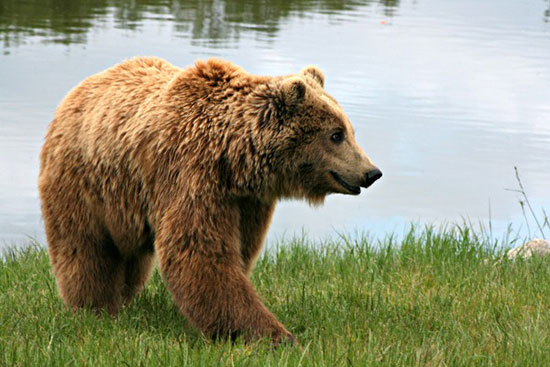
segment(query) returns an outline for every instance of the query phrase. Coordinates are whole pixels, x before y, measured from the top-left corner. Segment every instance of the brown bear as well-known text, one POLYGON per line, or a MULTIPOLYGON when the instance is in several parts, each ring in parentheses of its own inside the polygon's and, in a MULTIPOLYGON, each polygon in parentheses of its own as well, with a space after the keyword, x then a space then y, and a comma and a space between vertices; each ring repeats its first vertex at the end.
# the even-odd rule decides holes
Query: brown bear
POLYGON ((156 254, 162 276, 179 309, 196 327, 209 336, 243 336, 246 340, 269 335, 276 343, 293 337, 263 304, 248 277, 261 248, 278 198, 302 198, 319 205, 328 193, 359 194, 361 186, 368 187, 382 175, 356 143, 352 126, 338 103, 323 88, 324 76, 318 68, 311 66, 294 75, 274 77, 253 75, 227 61, 212 59, 181 70, 159 58, 134 58, 87 78, 67 95, 58 108, 48 130, 40 158, 39 190, 53 271, 64 302, 73 309, 83 307, 115 313, 143 288, 151 272, 156 254))

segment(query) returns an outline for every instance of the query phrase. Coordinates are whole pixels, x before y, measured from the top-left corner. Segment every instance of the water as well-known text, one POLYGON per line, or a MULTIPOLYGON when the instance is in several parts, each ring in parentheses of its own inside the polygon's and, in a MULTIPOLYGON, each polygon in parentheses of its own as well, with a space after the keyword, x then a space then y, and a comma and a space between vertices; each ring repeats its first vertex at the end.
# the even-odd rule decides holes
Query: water
POLYGON ((548 0, 500 0, 332 1, 261 1, 247 0, 175 1, 171 0, 31 1, 0 0, 0 244, 25 244, 29 235, 45 243, 37 193, 38 156, 45 132, 57 105, 69 90, 87 76, 135 55, 158 55, 179 66, 190 65, 195 59, 216 56, 231 60, 252 73, 277 75, 296 72, 307 64, 316 64, 326 73, 326 89, 340 101, 355 126, 358 142, 385 173, 383 179, 357 197, 330 196, 322 208, 311 208, 302 202, 285 202, 279 205, 269 235, 270 240, 303 231, 317 237, 344 232, 368 232, 381 236, 390 231, 400 231, 411 221, 426 223, 458 222, 465 218, 492 224, 494 232, 503 232, 509 223, 526 230, 517 194, 504 189, 517 187, 512 167, 517 166, 535 210, 550 209, 550 5, 548 0))

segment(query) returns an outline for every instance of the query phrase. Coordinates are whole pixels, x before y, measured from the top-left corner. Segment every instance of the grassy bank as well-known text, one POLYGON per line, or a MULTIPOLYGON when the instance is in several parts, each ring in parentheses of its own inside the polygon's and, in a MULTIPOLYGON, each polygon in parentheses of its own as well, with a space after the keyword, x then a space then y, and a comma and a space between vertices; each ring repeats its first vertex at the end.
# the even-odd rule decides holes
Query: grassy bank
POLYGON ((177 312, 157 272, 144 292, 115 318, 104 315, 99 317, 84 311, 73 314, 65 311, 51 274, 46 251, 37 248, 11 253, 0 264, 0 365, 72 365, 79 366, 130 365, 250 366, 254 365, 383 366, 411 365, 426 366, 497 366, 516 365, 535 366, 550 365, 550 259, 535 258, 528 261, 494 261, 502 252, 488 247, 463 230, 414 230, 399 241, 388 239, 377 244, 365 240, 310 244, 303 240, 292 241, 269 252, 259 260, 253 276, 253 282, 269 307, 294 334, 300 342, 300 346, 284 346, 274 351, 264 344, 246 346, 241 343, 211 342, 189 327, 177 312))

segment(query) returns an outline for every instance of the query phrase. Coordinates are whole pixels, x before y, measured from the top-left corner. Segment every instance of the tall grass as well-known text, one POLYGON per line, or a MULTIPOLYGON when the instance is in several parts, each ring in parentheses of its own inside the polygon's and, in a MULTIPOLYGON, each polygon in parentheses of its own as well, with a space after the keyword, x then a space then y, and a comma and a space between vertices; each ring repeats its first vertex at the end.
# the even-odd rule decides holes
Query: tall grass
POLYGON ((532 206, 527 193, 520 176, 518 168, 514 166, 515 177, 519 188, 506 190, 518 193, 520 196, 518 200, 520 206, 524 217, 529 237, 532 238, 530 222, 531 220, 535 222, 536 230, 532 232, 535 233, 540 234, 541 238, 545 239, 550 239, 550 223, 549 218, 544 208, 541 209, 541 213, 537 214, 532 206))
POLYGON ((0 365, 46 366, 51 365, 87 366, 141 365, 194 366, 224 365, 231 366, 401 366, 537 366, 550 365, 550 262, 545 258, 511 261, 491 261, 502 256, 503 248, 483 240, 467 227, 450 226, 442 229, 413 228, 398 240, 395 235, 377 242, 367 237, 312 243, 305 237, 291 240, 274 247, 259 259, 252 280, 268 306, 294 334, 301 344, 297 346, 283 346, 273 351, 265 341, 245 346, 242 342, 211 342, 187 324, 177 311, 157 272, 142 294, 116 317, 81 311, 74 314, 64 308, 51 273, 46 251, 38 247, 8 252, 0 263, 0 365))

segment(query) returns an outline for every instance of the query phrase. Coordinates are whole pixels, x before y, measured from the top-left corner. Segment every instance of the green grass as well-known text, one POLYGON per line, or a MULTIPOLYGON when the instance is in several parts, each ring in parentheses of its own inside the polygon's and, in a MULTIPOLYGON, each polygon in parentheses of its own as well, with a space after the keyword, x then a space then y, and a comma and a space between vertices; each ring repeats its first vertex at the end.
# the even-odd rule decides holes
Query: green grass
POLYGON ((304 239, 290 241, 266 253, 258 262, 252 280, 268 306, 299 340, 300 346, 283 346, 273 351, 266 342, 248 345, 209 341, 188 325, 177 312, 157 272, 145 291, 115 318, 83 311, 74 314, 64 309, 51 273, 46 251, 36 247, 7 253, 0 263, 0 365, 138 366, 142 365, 235 366, 311 366, 501 366, 514 365, 537 366, 550 365, 550 259, 536 258, 526 261, 496 261, 503 251, 479 239, 468 230, 456 228, 413 230, 398 240, 390 237, 378 244, 366 238, 354 241, 343 238, 339 241, 313 244, 304 239))

